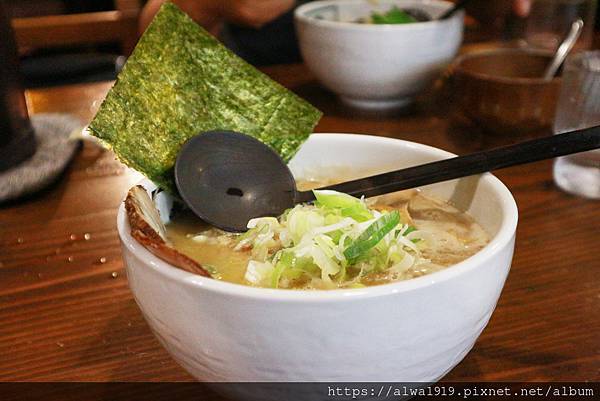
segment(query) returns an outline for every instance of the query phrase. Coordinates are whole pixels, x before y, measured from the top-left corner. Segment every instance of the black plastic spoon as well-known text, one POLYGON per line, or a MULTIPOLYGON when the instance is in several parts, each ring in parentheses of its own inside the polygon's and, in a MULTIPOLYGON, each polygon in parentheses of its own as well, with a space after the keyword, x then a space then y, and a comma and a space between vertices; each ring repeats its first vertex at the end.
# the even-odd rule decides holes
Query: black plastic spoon
MULTIPOLYGON (((298 191, 293 176, 285 163, 272 149, 250 136, 229 131, 213 131, 200 134, 188 140, 179 152, 175 167, 176 184, 182 198, 196 215, 215 226, 227 231, 241 232, 246 230, 247 222, 252 218, 264 216, 277 216, 295 204, 315 200, 312 191, 298 191)), ((364 196, 369 197, 482 173, 507 167, 594 149, 600 148, 600 126, 589 128, 528 141, 513 145, 443 160, 360 179, 322 188, 344 192, 357 197, 364 196)))

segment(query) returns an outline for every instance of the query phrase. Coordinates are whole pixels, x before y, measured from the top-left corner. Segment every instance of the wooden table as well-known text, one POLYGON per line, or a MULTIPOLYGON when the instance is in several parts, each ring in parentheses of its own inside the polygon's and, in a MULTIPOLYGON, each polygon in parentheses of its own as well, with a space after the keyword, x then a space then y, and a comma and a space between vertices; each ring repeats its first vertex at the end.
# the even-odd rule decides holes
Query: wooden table
MULTIPOLYGON (((49 381, 185 381, 193 379, 172 360, 154 337, 143 319, 127 286, 115 224, 117 208, 127 190, 140 176, 115 161, 111 153, 92 143, 86 143, 62 179, 50 189, 28 200, 0 207, 0 381, 49 381)), ((472 351, 445 379, 455 381, 600 381, 600 203, 571 196, 560 191, 553 185, 550 160, 499 171, 498 175, 513 192, 519 206, 520 214, 515 257, 509 277, 493 317, 472 351)), ((357 132, 406 139, 440 147, 460 154, 491 146, 496 142, 517 140, 513 138, 495 139, 451 127, 446 117, 430 102, 404 113, 360 113, 344 107, 314 81, 301 65, 272 67, 266 70, 272 77, 311 101, 325 112, 316 132, 357 132)), ((88 123, 111 83, 98 83, 32 91, 27 95, 31 112, 70 112, 88 123)))

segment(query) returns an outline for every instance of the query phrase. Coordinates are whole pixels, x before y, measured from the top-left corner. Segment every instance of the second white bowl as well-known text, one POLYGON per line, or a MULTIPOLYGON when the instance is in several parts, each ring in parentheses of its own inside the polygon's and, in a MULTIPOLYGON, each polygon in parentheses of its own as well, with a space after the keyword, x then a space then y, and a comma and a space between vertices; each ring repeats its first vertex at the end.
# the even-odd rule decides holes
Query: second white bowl
POLYGON ((464 12, 458 12, 446 20, 393 25, 376 25, 353 23, 356 19, 370 15, 371 11, 385 12, 395 5, 401 8, 420 8, 435 18, 451 7, 453 3, 435 0, 379 0, 376 5, 364 0, 331 0, 311 2, 299 7, 295 10, 295 21, 301 52, 306 64, 322 84, 340 96, 343 101, 359 107, 370 108, 395 107, 409 102, 432 82, 457 53, 462 40, 464 12))

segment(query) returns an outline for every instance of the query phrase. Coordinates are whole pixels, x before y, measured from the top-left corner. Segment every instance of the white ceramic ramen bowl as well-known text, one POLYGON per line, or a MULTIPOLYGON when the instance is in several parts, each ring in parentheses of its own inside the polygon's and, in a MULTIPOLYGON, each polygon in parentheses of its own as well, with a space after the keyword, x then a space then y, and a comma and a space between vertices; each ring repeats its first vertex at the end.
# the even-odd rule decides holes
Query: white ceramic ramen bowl
MULTIPOLYGON (((129 283, 135 299, 152 330, 174 359, 196 378, 203 381, 386 381, 395 382, 436 381, 461 361, 474 344, 493 312, 510 268, 518 214, 514 199, 506 187, 491 174, 423 187, 424 192, 441 199, 449 200, 472 215, 492 237, 491 242, 478 253, 462 262, 439 272, 406 281, 358 289, 318 291, 281 290, 248 287, 198 276, 172 266, 153 255, 130 236, 130 229, 123 206, 118 211, 118 226, 129 283)), ((450 153, 435 148, 406 141, 365 135, 339 134, 313 134, 289 164, 296 177, 327 178, 329 174, 366 175, 451 157, 450 153)))
POLYGON ((387 11, 394 5, 404 9, 412 7, 425 10, 434 17, 439 15, 452 6, 451 2, 434 0, 382 0, 375 2, 363 0, 331 0, 311 2, 297 8, 295 12, 295 23, 301 52, 305 63, 323 85, 340 96, 344 102, 363 108, 381 108, 401 106, 410 102, 412 98, 431 84, 441 71, 456 55, 462 41, 464 12, 458 12, 446 20, 393 25, 373 25, 350 22, 370 14, 372 10, 387 11))

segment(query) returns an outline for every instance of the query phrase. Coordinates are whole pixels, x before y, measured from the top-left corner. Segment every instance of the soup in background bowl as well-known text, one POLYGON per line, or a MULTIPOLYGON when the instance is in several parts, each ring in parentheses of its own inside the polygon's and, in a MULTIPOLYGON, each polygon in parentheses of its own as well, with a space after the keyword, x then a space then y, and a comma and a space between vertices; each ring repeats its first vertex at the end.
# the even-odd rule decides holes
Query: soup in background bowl
MULTIPOLYGON (((506 187, 491 173, 419 188, 428 196, 444 200, 472 216, 489 235, 490 241, 476 254, 446 269, 412 279, 363 288, 316 291, 258 288, 230 283, 186 272, 159 259, 132 238, 124 207, 118 212, 118 227, 130 287, 142 312, 153 331, 175 360, 199 380, 209 382, 232 381, 327 381, 338 382, 359 381, 432 382, 439 379, 462 360, 486 325, 495 307, 511 265, 518 214, 514 199, 506 187)), ((364 135, 338 134, 313 134, 289 164, 296 178, 326 180, 340 176, 340 171, 355 178, 450 157, 450 153, 435 148, 400 140, 364 135)), ((142 184, 150 191, 155 187, 147 181, 142 184)))

